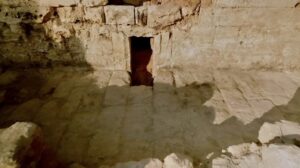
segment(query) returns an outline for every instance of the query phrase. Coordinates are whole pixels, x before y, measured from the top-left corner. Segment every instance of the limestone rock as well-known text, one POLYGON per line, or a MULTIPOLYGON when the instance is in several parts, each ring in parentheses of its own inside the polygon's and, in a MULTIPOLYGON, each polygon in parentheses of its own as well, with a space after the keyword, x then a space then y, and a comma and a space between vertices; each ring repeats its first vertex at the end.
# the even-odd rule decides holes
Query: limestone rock
POLYGON ((169 155, 164 159, 164 161, 163 168, 193 168, 192 159, 187 156, 181 154, 177 154, 173 153, 169 155))
MULTIPOLYGON (((164 67, 203 67, 215 69, 222 68, 259 69, 294 70, 300 67, 299 31, 296 27, 299 27, 299 0, 249 1, 213 0, 157 0, 147 1, 142 7, 106 5, 108 0, 1 0, 0 5, 0 42, 1 64, 13 65, 17 63, 24 65, 31 63, 42 65, 49 63, 83 63, 87 60, 89 64, 105 69, 111 65, 112 55, 122 60, 121 54, 113 52, 108 54, 99 49, 107 40, 103 38, 93 42, 94 38, 101 36, 110 39, 112 34, 120 33, 126 35, 124 39, 129 43, 128 37, 135 36, 144 36, 151 37, 169 33, 169 40, 162 40, 160 44, 167 48, 152 48, 157 60, 156 65, 153 69, 164 67), (48 30, 55 29, 56 24, 49 28, 47 24, 57 18, 59 22, 68 23, 82 48, 88 48, 80 53, 71 50, 79 47, 65 48, 58 47, 50 48, 53 46, 73 45, 69 42, 57 41, 53 45, 48 39, 48 30), (97 29, 97 33, 89 33, 97 29), (82 34, 88 34, 84 38, 82 34), (106 9, 104 14, 102 8, 106 9)), ((125 0, 130 4, 137 4, 143 2, 142 0, 125 0)), ((129 45, 126 45, 127 51, 130 51, 129 45)), ((59 27, 67 26, 60 23, 59 27)))
POLYGON ((90 6, 88 7, 96 6, 100 6, 101 5, 102 6, 108 4, 108 0, 82 0, 82 2, 81 3, 85 6, 90 6))
POLYGON ((166 70, 164 71, 158 71, 155 77, 155 81, 154 82, 158 84, 161 84, 159 83, 163 84, 172 85, 174 82, 174 78, 172 72, 166 70))
POLYGON ((263 148, 261 153, 262 157, 263 166, 269 168, 283 168, 281 167, 290 168, 295 168, 299 167, 300 163, 300 148, 299 148, 295 146, 281 145, 270 145, 269 147, 265 147, 263 148))
POLYGON ((64 1, 60 0, 38 0, 38 5, 43 6, 48 6, 57 7, 62 6, 67 7, 68 5, 68 7, 76 5, 80 3, 80 0, 62 0, 64 1))
POLYGON ((260 157, 258 155, 254 154, 248 154, 247 157, 235 158, 231 158, 225 155, 222 155, 221 157, 214 159, 213 159, 211 168, 250 168, 267 168, 265 167, 260 167, 261 163, 260 161, 260 157))
POLYGON ((259 147, 254 143, 251 144, 247 143, 243 143, 245 144, 236 145, 228 147, 227 151, 233 155, 233 156, 238 157, 243 157, 241 156, 246 155, 252 153, 256 153, 259 149, 259 147))
POLYGON ((162 5, 156 6, 158 5, 152 5, 148 7, 148 21, 147 25, 151 27, 164 27, 170 25, 179 20, 182 19, 182 16, 180 11, 180 7, 172 4, 165 4, 167 5, 162 5), (169 10, 166 10, 167 9, 169 10))
POLYGON ((133 161, 124 163, 119 163, 114 166, 114 168, 162 168, 162 163, 159 159, 155 159, 151 158, 152 159, 145 159, 138 162, 133 161))
POLYGON ((288 0, 284 1, 278 0, 274 0, 270 1, 266 0, 263 1, 259 0, 243 1, 241 0, 237 1, 225 0, 215 0, 214 3, 219 7, 230 7, 234 8, 239 7, 261 7, 259 8, 268 7, 293 7, 300 1, 296 0, 288 0))
POLYGON ((273 124, 271 123, 264 123, 260 129, 259 131, 259 135, 258 139, 259 139, 261 143, 267 143, 276 138, 276 137, 280 137, 295 138, 298 140, 300 140, 299 138, 300 134, 300 125, 297 123, 292 122, 283 120, 284 121, 277 122, 273 124), (288 136, 292 136, 293 137, 288 137, 288 136))
POLYGON ((31 145, 35 139, 39 137, 41 133, 40 129, 34 124, 30 123, 24 123, 18 122, 8 128, 0 130, 0 167, 3 168, 18 168, 20 165, 20 163, 29 152, 31 149, 31 145))
POLYGON ((165 1, 163 0, 162 4, 174 4, 181 7, 181 12, 183 16, 187 16, 195 13, 197 9, 199 12, 199 8, 201 4, 201 7, 205 7, 209 6, 210 3, 211 5, 211 0, 177 0, 171 1, 165 0, 165 1))
POLYGON ((88 7, 84 8, 85 15, 84 16, 85 21, 96 23, 104 23, 104 12, 103 7, 97 7, 89 8, 91 7, 88 7))
POLYGON ((130 76, 128 72, 124 71, 114 71, 109 82, 109 86, 129 86, 130 84, 130 76))
POLYGON ((70 23, 81 22, 83 19, 84 15, 84 11, 82 7, 65 7, 63 8, 58 8, 57 10, 59 17, 62 22, 70 23))
POLYGON ((37 0, 1 0, 0 2, 0 6, 20 6, 24 5, 29 6, 36 6, 36 4, 37 0))
POLYGON ((136 7, 135 10, 135 21, 137 25, 139 25, 143 26, 147 24, 147 7, 143 6, 139 7, 136 7))
MULTIPOLYGON (((224 155, 220 157, 213 160, 212 163, 212 168, 250 168, 283 168, 281 167, 290 168, 297 168, 300 163, 299 157, 300 159, 300 150, 297 146, 291 145, 273 145, 268 146, 264 145, 260 147, 256 147, 255 151, 248 150, 248 153, 233 152, 231 157, 224 155)), ((244 144, 241 146, 247 146, 247 144, 244 144)), ((252 144, 248 144, 249 148, 252 144)))
POLYGON ((51 7, 40 6, 36 7, 26 6, 17 6, 13 7, 7 6, 0 6, 0 21, 6 23, 12 24, 21 23, 41 23, 44 16, 49 12, 50 8, 51 7))
POLYGON ((113 33, 111 34, 112 38, 112 50, 114 54, 110 57, 112 57, 113 65, 112 69, 121 70, 128 69, 129 71, 130 67, 128 67, 129 63, 129 59, 128 58, 130 57, 128 53, 128 49, 129 43, 125 35, 121 33, 113 33))
POLYGON ((106 19, 106 23, 109 24, 118 24, 133 25, 135 24, 134 13, 134 7, 132 6, 105 6, 104 8, 106 19))

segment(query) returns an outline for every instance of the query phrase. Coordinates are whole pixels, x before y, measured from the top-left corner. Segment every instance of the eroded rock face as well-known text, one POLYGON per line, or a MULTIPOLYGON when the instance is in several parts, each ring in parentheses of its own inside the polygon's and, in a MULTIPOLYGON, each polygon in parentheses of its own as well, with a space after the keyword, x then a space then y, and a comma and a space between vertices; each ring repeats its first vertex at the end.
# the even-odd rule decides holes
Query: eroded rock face
POLYGON ((112 168, 162 168, 162 163, 159 159, 155 159, 151 158, 152 159, 145 159, 138 162, 135 162, 131 161, 133 162, 121 163, 117 164, 112 168))
POLYGON ((271 123, 264 123, 259 132, 259 136, 258 139, 259 139, 261 143, 268 143, 276 138, 281 138, 281 139, 285 137, 291 139, 297 140, 300 141, 300 137, 299 139, 300 133, 300 125, 297 123, 292 122, 288 121, 280 121, 282 122, 277 122, 273 124, 271 123))
POLYGON ((8 128, 0 130, 0 167, 7 168, 17 168, 21 166, 19 165, 25 162, 26 162, 26 158, 31 156, 27 156, 32 152, 35 154, 40 154, 43 150, 44 149, 39 149, 39 151, 32 151, 32 145, 35 141, 39 141, 41 137, 41 131, 35 124, 29 123, 15 123, 15 124, 8 128))
POLYGON ((275 145, 273 144, 269 145, 257 146, 254 144, 245 144, 232 147, 230 148, 235 148, 234 153, 232 149, 229 152, 233 155, 230 157, 225 155, 219 158, 214 159, 212 162, 212 167, 215 168, 247 168, 251 167, 256 168, 280 168, 284 167, 289 168, 295 168, 299 166, 300 162, 299 157, 300 159, 300 150, 297 146, 291 145, 275 145))
POLYGON ((181 19, 182 17, 180 10, 180 7, 172 4, 168 5, 156 6, 157 5, 149 6, 148 9, 148 24, 150 27, 154 27, 163 26, 161 27, 167 26, 173 24, 177 21, 181 19), (167 9, 169 10, 166 10, 167 9))
POLYGON ((192 6, 184 6, 180 3, 170 2, 171 3, 151 1, 142 6, 133 6, 128 4, 137 4, 144 1, 128 1, 126 5, 107 5, 108 0, 85 0, 80 2, 76 0, 60 1, 33 0, 23 1, 18 0, 12 1, 5 0, 0 3, 0 26, 1 46, 0 51, 5 54, 1 57, 0 64, 11 66, 13 62, 15 66, 25 66, 31 64, 40 66, 59 65, 84 65, 110 70, 130 70, 130 65, 126 66, 130 60, 130 36, 145 36, 152 37, 167 29, 188 14, 196 14, 195 10, 184 10, 192 6), (172 10, 164 10, 169 7, 172 10), (181 7, 184 8, 181 13, 181 7), (115 38, 117 33, 118 39, 115 38), (19 49, 11 49, 15 47, 19 49))
POLYGON ((45 143, 42 133, 41 129, 36 125, 32 123, 18 122, 5 129, 0 129, 0 168, 17 168, 21 167, 28 168, 37 168, 41 167, 46 168, 63 168, 66 166, 59 162, 54 154, 48 147, 45 143))
POLYGON ((140 161, 133 161, 122 163, 118 163, 115 165, 111 167, 107 166, 100 166, 100 168, 193 168, 192 158, 191 160, 191 158, 187 156, 182 154, 177 154, 173 153, 165 157, 163 164, 159 159, 152 158, 146 159, 144 159, 140 161))
POLYGON ((108 0, 83 0, 81 1, 82 5, 91 7, 94 6, 102 6, 108 4, 108 0))
MULTIPOLYGON (((66 0, 62 1, 58 0, 50 0, 52 1, 46 0, 34 0, 37 2, 35 3, 41 6, 51 6, 55 7, 64 6, 73 6, 80 3, 80 0, 66 0)), ((101 1, 103 0, 99 0, 101 1)))
MULTIPOLYGON (((213 159, 210 166, 213 168, 280 168, 284 167, 289 168, 298 168, 300 161, 300 148, 296 146, 292 145, 284 145, 276 144, 258 146, 257 144, 253 143, 245 143, 238 145, 230 146, 227 150, 230 154, 230 156, 225 154, 217 158, 213 159)), ((100 166, 100 168, 193 168, 193 164, 191 158, 185 155, 172 153, 165 158, 163 163, 158 159, 146 159, 139 161, 134 161, 123 163, 119 163, 114 166, 100 166)), ((200 167, 205 166, 205 164, 200 163, 200 167)))
POLYGON ((202 67, 216 69, 230 68, 251 69, 300 69, 300 60, 298 56, 300 52, 298 41, 299 13, 297 0, 281 1, 247 1, 205 0, 154 0, 145 2, 141 0, 126 0, 126 5, 109 5, 108 0, 68 0, 64 1, 56 0, 52 1, 46 0, 28 0, 24 1, 18 0, 5 0, 0 2, 1 7, 0 18, 0 37, 2 58, 0 64, 9 65, 25 65, 32 64, 41 66, 58 65, 87 65, 108 70, 130 70, 124 64, 129 61, 130 55, 129 37, 134 36, 154 37, 153 49, 156 54, 157 64, 153 67, 155 71, 168 67, 202 67), (121 40, 113 41, 113 34, 119 34, 123 36, 121 40), (125 46, 116 50, 109 50, 115 46, 125 46), (143 6, 132 6, 143 2, 143 6), (115 64, 114 60, 123 60, 115 64), (164 36, 169 33, 169 37, 164 36))
POLYGON ((177 154, 173 153, 169 155, 164 159, 164 163, 163 167, 166 168, 193 168, 192 159, 189 157, 181 154, 177 154))
POLYGON ((106 17, 106 20, 107 24, 114 24, 123 25, 121 24, 127 25, 131 25, 135 24, 134 15, 134 7, 130 6, 106 6, 104 9, 106 17))

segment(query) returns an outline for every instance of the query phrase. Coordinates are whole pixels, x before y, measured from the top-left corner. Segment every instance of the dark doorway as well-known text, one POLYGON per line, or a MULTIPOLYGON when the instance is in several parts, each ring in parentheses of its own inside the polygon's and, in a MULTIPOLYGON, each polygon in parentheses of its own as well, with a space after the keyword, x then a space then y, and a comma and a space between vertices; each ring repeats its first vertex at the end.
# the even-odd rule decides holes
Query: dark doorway
POLYGON ((150 42, 151 38, 143 37, 131 37, 131 73, 132 71, 131 78, 131 85, 134 86, 144 85, 147 86, 153 86, 152 68, 152 63, 151 59, 152 53, 151 44, 150 42))
POLYGON ((124 0, 110 0, 109 3, 109 5, 124 5, 126 4, 122 1, 124 0))

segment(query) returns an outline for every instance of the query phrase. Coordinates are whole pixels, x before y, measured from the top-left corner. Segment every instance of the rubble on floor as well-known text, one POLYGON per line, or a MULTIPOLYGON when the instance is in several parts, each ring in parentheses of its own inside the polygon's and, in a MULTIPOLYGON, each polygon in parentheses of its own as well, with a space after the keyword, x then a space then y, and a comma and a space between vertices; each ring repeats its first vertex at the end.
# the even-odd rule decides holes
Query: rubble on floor
POLYGON ((231 156, 225 155, 220 156, 222 157, 217 158, 212 161, 212 168, 284 168, 298 168, 300 164, 300 148, 294 145, 286 145, 274 144, 258 146, 255 144, 243 144, 241 145, 233 146, 234 150, 230 152, 231 156))
POLYGON ((261 143, 268 143, 276 138, 282 139, 281 140, 281 141, 289 139, 291 140, 298 141, 300 142, 300 127, 299 123, 296 123, 288 121, 283 120, 283 121, 272 123, 264 123, 259 132, 259 136, 258 138, 261 143))
POLYGON ((48 168, 64 168, 63 163, 61 163, 56 159, 54 155, 52 155, 50 150, 45 143, 43 138, 42 131, 38 126, 32 123, 18 122, 7 128, 0 129, 0 167, 3 168, 41 168, 39 167, 48 168))

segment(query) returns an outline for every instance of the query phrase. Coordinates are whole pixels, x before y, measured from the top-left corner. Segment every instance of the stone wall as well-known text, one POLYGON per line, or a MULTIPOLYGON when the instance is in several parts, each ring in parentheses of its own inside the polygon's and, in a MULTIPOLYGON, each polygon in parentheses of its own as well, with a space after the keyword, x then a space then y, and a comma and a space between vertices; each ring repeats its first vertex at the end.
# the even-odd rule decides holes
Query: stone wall
POLYGON ((198 19, 188 31, 184 31, 174 28, 172 41, 173 43, 172 61, 174 66, 183 66, 181 65, 192 66, 190 65, 205 67, 230 68, 255 69, 292 69, 300 67, 300 52, 299 48, 300 34, 300 8, 297 8, 300 0, 289 0, 285 1, 279 0, 252 0, 248 1, 242 0, 213 0, 211 6, 201 8, 198 19))
POLYGON ((130 70, 130 36, 136 36, 153 37, 152 43, 154 62, 154 75, 157 70, 167 68, 230 68, 253 69, 272 69, 279 70, 300 68, 300 8, 297 8, 300 0, 253 0, 249 1, 239 0, 235 1, 229 0, 175 0, 147 1, 141 6, 119 5, 108 5, 108 0, 67 0, 63 1, 55 0, 2 0, 0 4, 0 63, 7 66, 26 65, 48 66, 53 65, 87 65, 98 69, 121 70, 130 70))

